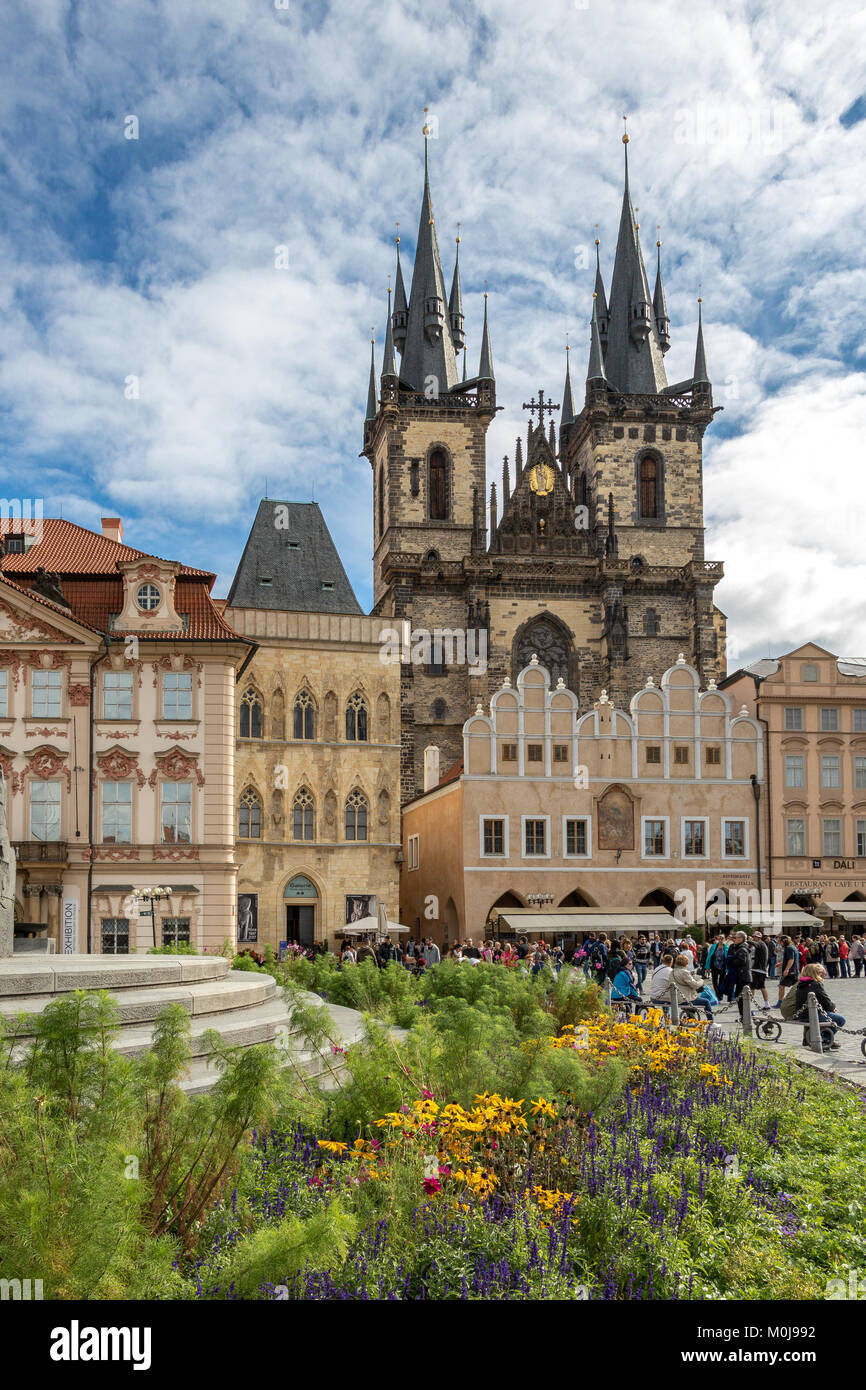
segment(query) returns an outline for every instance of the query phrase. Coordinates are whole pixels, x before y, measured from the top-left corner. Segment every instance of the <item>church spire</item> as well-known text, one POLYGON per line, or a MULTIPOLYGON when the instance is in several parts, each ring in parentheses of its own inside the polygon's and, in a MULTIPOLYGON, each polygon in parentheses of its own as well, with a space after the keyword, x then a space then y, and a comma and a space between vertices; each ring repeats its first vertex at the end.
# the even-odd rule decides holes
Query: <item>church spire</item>
POLYGON ((693 381, 697 384, 710 384, 706 359, 702 327, 702 298, 698 298, 699 315, 693 381))
POLYGON ((374 330, 371 330, 371 359, 365 420, 369 421, 375 419, 378 412, 378 397, 376 384, 375 361, 375 341, 374 330))
MULTIPOLYGON (((663 286, 660 259, 661 240, 657 238, 657 269, 655 287, 653 297, 653 307, 659 341, 663 353, 668 351, 670 344, 670 325, 663 286)), ((657 232, 661 229, 657 226, 657 232)))
POLYGON ((463 325, 464 319, 462 296, 459 269, 460 222, 458 223, 458 232, 456 238, 456 249, 454 270, 451 291, 449 301, 449 313, 451 332, 455 348, 458 352, 464 347, 465 341, 463 325))
POLYGON ((459 382, 455 348, 447 308, 442 265, 435 225, 429 177, 429 128, 425 122, 425 178, 408 309, 405 342, 401 366, 401 378, 416 391, 423 391, 431 377, 439 394, 449 391, 459 382))
POLYGON ((503 494, 503 507, 507 504, 511 495, 509 462, 507 454, 503 458, 502 484, 503 494))
POLYGON ((397 258, 394 303, 392 321, 394 342, 397 349, 402 355, 405 346, 407 330, 408 308, 402 271, 400 252, 399 222, 395 236, 397 258))
POLYGON ((596 268, 595 291, 601 344, 603 349, 607 348, 609 317, 608 307, 600 265, 600 242, 597 235, 595 241, 597 263, 596 268))
POLYGON ((388 291, 388 311, 386 323, 386 331, 382 373, 382 381, 389 379, 398 380, 394 350, 394 342, 392 328, 391 305, 391 289, 389 284, 388 291))
POLYGON ((663 352, 651 306, 646 272, 638 234, 639 230, 630 196, 628 163, 628 132, 623 134, 624 156, 624 191, 609 305, 608 341, 603 361, 608 382, 620 393, 659 394, 667 385, 663 361, 663 352))
POLYGON ((487 300, 488 296, 485 289, 484 296, 484 313, 482 342, 478 375, 478 380, 494 380, 494 374, 488 322, 487 300))
POLYGON ((562 406, 560 422, 560 436, 564 427, 573 424, 575 417, 575 404, 570 377, 569 357, 570 349, 566 343, 566 373, 562 399, 562 406))
POLYGON ((606 384, 605 363, 601 345, 597 311, 597 299, 594 293, 593 298, 593 311, 591 323, 591 345, 586 384, 596 386, 606 384))

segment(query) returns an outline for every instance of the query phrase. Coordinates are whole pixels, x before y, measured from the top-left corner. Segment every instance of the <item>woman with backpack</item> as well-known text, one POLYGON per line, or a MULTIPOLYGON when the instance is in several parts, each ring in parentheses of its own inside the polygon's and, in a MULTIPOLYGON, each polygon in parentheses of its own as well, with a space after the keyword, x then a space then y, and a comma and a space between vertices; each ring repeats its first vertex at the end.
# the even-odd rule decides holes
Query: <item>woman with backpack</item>
POLYGON ((838 939, 834 936, 830 936, 829 938, 825 938, 824 959, 829 977, 833 979, 839 978, 840 951, 838 939))
POLYGON ((782 957, 778 988, 777 1006, 781 1004, 787 990, 796 985, 799 969, 799 954, 790 937, 784 934, 779 940, 782 947, 782 957))

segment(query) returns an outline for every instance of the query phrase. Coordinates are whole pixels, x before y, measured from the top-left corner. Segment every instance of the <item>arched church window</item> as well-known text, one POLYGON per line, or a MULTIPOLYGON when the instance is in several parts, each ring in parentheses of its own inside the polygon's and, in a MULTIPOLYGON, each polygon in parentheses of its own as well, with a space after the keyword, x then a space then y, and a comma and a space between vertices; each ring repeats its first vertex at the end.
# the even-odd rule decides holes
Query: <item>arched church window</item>
POLYGON ((313 841, 314 837, 314 801, 310 791, 305 787, 298 790, 293 803, 293 840, 313 841))
POLYGON ((384 468, 380 465, 378 480, 378 528, 380 539, 384 533, 384 468))
POLYGON ((640 486, 640 513, 642 517, 655 518, 659 517, 659 461, 650 455, 641 459, 639 468, 640 486))
POLYGON ((293 738, 298 739, 311 740, 315 738, 315 707, 312 697, 308 691, 302 690, 297 694, 294 705, 293 726, 293 738))
POLYGON ((345 832, 347 841, 367 841, 367 831, 368 803, 362 791, 355 789, 350 794, 346 801, 345 812, 345 832))
POLYGON ((448 520, 449 515, 448 498, 448 463, 445 453, 438 449, 431 453, 428 464, 429 486, 429 512, 431 520, 448 520))
POLYGON ((368 735, 368 711, 366 701, 360 693, 356 691, 349 697, 346 710, 346 741, 367 741, 368 735))
POLYGON ((654 609, 648 609, 645 620, 645 630, 647 635, 659 635, 660 627, 658 616, 654 609))
POLYGON ((531 622, 519 633, 514 648, 512 678, 515 682, 521 670, 531 664, 532 656, 536 655, 539 663, 549 671, 551 688, 555 687, 560 677, 567 687, 569 680, 569 663, 570 645, 563 630, 548 618, 541 617, 531 622))
POLYGON ((241 700, 239 719, 239 737, 244 738, 262 738, 262 703, 259 694, 252 686, 245 690, 241 700))
POLYGON ((245 789, 240 799, 238 817, 238 837, 245 839, 261 838, 262 810, 262 803, 260 798, 252 787, 245 789))

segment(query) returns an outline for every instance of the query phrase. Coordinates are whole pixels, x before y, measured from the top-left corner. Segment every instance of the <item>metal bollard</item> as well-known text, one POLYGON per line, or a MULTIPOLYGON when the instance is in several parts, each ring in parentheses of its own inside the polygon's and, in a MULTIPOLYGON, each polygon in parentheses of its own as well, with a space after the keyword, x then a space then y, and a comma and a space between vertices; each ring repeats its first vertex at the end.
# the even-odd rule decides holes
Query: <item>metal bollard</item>
POLYGON ((612 982, 609 977, 606 977, 604 985, 604 991, 606 1006, 608 1010, 612 1010, 612 982))
POLYGON ((674 1026, 680 1022, 678 995, 676 986, 672 978, 670 985, 670 994, 671 1022, 674 1026))
POLYGON ((752 992, 749 986, 745 986, 742 991, 741 997, 742 1001, 742 1021, 743 1035, 749 1037, 753 1036, 753 1025, 751 1008, 752 998, 752 992))
POLYGON ((823 1056, 824 1051, 821 1033, 817 1000, 811 991, 808 996, 809 1038, 809 1044, 812 1050, 823 1056))

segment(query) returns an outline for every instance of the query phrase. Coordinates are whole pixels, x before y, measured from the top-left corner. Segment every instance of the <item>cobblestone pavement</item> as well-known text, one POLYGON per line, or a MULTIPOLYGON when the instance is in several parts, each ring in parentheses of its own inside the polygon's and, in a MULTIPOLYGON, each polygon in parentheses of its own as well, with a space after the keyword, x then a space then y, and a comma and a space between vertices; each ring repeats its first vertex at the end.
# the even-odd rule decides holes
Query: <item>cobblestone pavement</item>
MULTIPOLYGON (((778 1043, 757 1042, 759 1046, 779 1053, 784 1052, 820 1070, 840 1076, 866 1090, 866 1059, 861 1050, 862 1037, 839 1032, 836 1039, 841 1045, 841 1051, 822 1055, 802 1046, 802 1024, 783 1023, 782 1040, 778 1043)), ((866 978, 856 979, 824 980, 824 986, 837 1011, 846 1018, 845 1028, 866 1028, 866 978)), ((716 1016, 716 1025, 728 1034, 740 1034, 741 1028, 738 1009, 734 1006, 716 1016)), ((772 1009, 768 1017, 780 1018, 776 1004, 779 989, 775 981, 768 980, 767 987, 772 1009)), ((754 1002, 754 1007, 763 1002, 760 994, 754 1002)))

